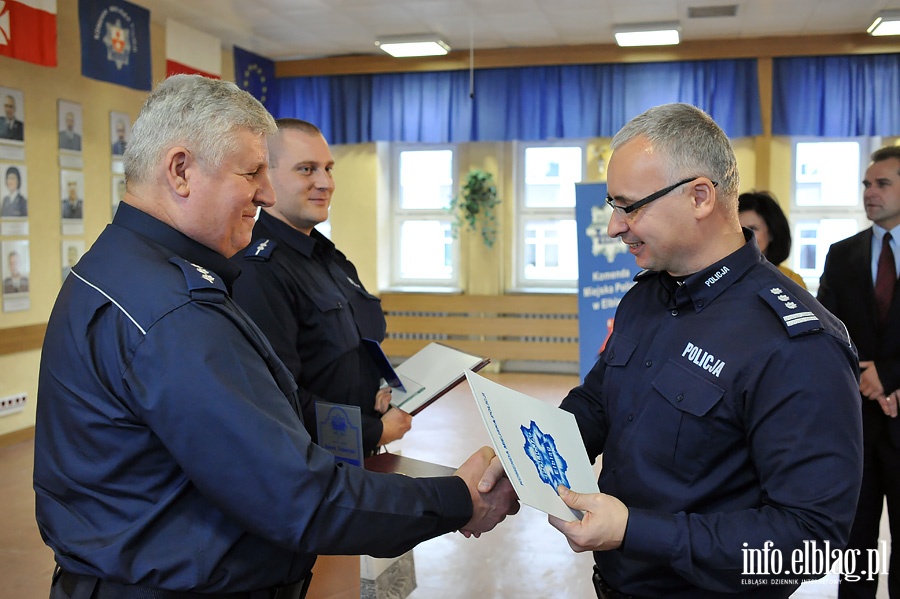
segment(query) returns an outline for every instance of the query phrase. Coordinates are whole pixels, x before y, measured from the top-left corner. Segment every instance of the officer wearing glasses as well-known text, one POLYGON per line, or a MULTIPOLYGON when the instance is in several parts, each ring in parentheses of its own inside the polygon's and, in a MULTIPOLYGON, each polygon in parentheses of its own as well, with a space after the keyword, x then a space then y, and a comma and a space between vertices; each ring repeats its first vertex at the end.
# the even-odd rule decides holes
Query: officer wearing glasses
POLYGON ((587 379, 562 401, 561 407, 575 415, 590 457, 604 456, 598 494, 579 494, 559 488, 565 503, 586 513, 582 521, 566 522, 550 517, 575 551, 594 551, 594 581, 599 597, 654 597, 702 599, 713 597, 789 597, 803 578, 819 578, 828 571, 807 562, 807 572, 789 575, 795 551, 815 547, 820 550, 842 548, 846 543, 860 486, 862 449, 857 378, 857 356, 843 325, 810 295, 762 257, 752 232, 741 228, 738 219, 738 170, 733 150, 723 131, 702 111, 685 103, 658 106, 633 119, 614 137, 608 171, 609 236, 620 238, 643 269, 617 309, 613 333, 587 379))

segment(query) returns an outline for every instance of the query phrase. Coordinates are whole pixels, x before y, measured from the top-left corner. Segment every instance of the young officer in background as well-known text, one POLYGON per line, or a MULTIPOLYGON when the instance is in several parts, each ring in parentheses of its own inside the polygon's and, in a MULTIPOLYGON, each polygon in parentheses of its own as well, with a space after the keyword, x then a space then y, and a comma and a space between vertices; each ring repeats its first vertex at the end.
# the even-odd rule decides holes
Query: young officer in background
POLYGON ((298 384, 302 411, 311 435, 316 438, 315 402, 320 401, 357 405, 361 410, 363 449, 368 456, 379 446, 401 438, 411 427, 412 416, 398 409, 390 409, 390 389, 379 390, 381 375, 362 343, 362 337, 382 342, 387 327, 380 300, 365 289, 353 263, 314 227, 326 221, 335 187, 332 172, 334 161, 328 145, 318 128, 307 122, 290 118, 277 120, 278 132, 269 139, 269 172, 277 203, 261 209, 250 246, 234 257, 242 272, 235 284, 234 298, 264 333, 298 384))

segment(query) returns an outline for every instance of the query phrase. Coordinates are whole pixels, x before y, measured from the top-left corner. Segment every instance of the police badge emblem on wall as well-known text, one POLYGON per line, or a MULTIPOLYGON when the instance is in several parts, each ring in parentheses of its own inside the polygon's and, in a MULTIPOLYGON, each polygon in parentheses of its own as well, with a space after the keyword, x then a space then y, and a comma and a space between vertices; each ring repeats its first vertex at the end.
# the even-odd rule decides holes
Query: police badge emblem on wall
POLYGON ((124 0, 95 0, 90 2, 84 1, 79 2, 79 17, 82 51, 82 76, 122 85, 137 89, 149 91, 151 86, 150 15, 148 10, 124 0))

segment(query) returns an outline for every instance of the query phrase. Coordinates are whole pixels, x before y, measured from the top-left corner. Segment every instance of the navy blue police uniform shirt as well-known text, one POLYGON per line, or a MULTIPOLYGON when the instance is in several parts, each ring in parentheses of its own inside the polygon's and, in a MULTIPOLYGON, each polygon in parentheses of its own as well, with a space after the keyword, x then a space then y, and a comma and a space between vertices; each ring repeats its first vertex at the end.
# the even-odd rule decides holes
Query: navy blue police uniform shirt
POLYGON ((370 338, 381 342, 385 337, 386 323, 379 298, 369 293, 360 281, 355 267, 333 243, 316 230, 307 236, 262 210, 253 232, 253 242, 231 259, 240 265, 241 273, 235 283, 234 298, 262 330, 298 384, 302 411, 310 434, 316 437, 315 401, 356 405, 361 409, 364 452, 371 453, 376 447, 384 430, 374 404, 382 376, 361 342, 361 338, 370 338))
POLYGON ((815 540, 819 549, 843 547, 847 540, 861 482, 862 447, 856 352, 842 323, 767 261, 746 229, 747 243, 733 254, 680 283, 666 273, 643 271, 617 308, 613 332, 604 350, 582 385, 572 390, 560 405, 575 415, 590 457, 604 456, 598 488, 622 500, 630 508, 624 544, 620 551, 595 552, 595 561, 610 586, 634 596, 700 599, 750 591, 753 597, 788 597, 798 585, 774 584, 773 576, 743 576, 744 549, 761 549, 771 540, 789 567, 793 550, 815 540), (770 583, 756 588, 747 585, 748 578, 770 583))
POLYGON ((259 330, 228 295, 238 268, 227 259, 125 203, 64 283, 49 320, 40 366, 35 435, 34 482, 37 520, 43 539, 55 552, 57 562, 65 571, 151 587, 208 593, 248 591, 294 582, 309 572, 316 554, 399 555, 425 539, 459 528, 471 518, 471 498, 463 481, 456 477, 423 479, 377 474, 337 464, 330 453, 313 444, 295 411, 296 385, 259 330))

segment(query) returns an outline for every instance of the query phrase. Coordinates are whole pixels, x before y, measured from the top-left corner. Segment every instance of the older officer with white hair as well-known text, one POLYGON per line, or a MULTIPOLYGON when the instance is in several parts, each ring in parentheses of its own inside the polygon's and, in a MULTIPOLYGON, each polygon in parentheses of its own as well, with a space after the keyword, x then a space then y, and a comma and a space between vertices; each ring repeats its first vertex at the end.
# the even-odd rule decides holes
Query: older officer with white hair
POLYGON ((506 478, 490 492, 478 491, 482 477, 491 484, 502 470, 489 447, 477 451, 453 476, 429 479, 372 473, 337 463, 330 453, 312 443, 298 414, 296 384, 263 335, 229 295, 238 270, 227 258, 248 244, 257 209, 275 201, 267 172, 267 137, 275 132, 275 123, 260 103, 231 83, 184 75, 166 79, 146 99, 125 154, 126 194, 112 222, 66 278, 49 320, 41 361, 36 419, 34 481, 38 527, 60 566, 53 579, 51 598, 244 599, 302 597, 317 553, 397 556, 424 540, 458 529, 474 536, 490 529, 519 506, 506 478))

